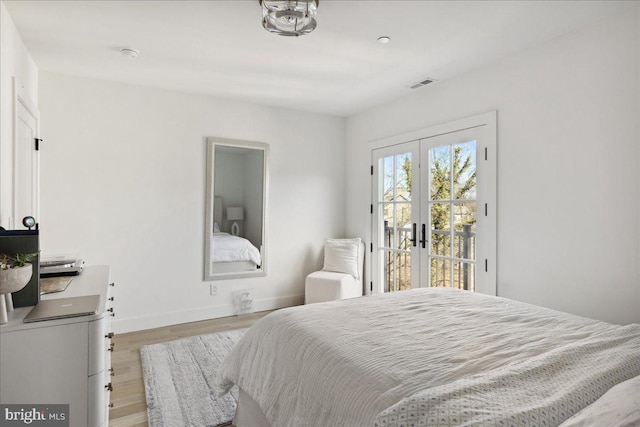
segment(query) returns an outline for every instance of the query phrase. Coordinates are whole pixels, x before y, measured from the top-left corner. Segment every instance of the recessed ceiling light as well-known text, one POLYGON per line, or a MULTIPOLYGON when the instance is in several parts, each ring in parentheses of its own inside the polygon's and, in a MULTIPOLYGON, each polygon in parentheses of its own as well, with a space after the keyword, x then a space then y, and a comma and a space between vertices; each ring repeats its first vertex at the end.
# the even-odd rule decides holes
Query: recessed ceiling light
POLYGON ((122 48, 120 51, 122 55, 132 59, 137 57, 138 56, 140 52, 138 50, 131 48, 122 48))
POLYGON ((386 36, 382 36, 377 39, 379 43, 386 44, 390 42, 390 37, 386 36))

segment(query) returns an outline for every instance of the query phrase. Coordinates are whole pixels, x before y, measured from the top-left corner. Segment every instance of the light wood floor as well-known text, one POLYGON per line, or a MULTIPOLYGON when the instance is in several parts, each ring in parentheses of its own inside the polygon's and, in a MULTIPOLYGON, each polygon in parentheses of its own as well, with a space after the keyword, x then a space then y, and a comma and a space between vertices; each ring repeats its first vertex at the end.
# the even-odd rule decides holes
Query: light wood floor
POLYGON ((109 427, 146 427, 148 424, 147 420, 145 396, 139 348, 145 345, 170 341, 182 338, 248 327, 270 312, 262 312, 246 316, 236 317, 229 317, 166 327, 124 334, 119 334, 114 337, 114 351, 112 355, 112 365, 115 374, 112 378, 113 391, 111 393, 111 402, 113 406, 110 411, 109 427))

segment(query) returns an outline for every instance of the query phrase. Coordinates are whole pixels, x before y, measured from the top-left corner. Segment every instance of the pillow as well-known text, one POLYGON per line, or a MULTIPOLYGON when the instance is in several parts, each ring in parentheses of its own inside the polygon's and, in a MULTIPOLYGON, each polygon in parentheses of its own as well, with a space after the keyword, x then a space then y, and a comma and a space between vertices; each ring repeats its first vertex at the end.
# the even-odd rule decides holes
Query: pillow
POLYGON ((218 224, 214 222, 214 228, 213 232, 215 233, 219 233, 220 231, 219 225, 218 224))
POLYGON ((326 238, 324 248, 324 263, 323 270, 326 271, 350 274, 356 279, 360 279, 359 265, 358 260, 358 254, 360 250, 361 238, 347 239, 336 239, 326 238))
POLYGON ((597 400, 576 414, 560 425, 560 427, 578 427, 601 426, 629 427, 640 425, 640 399, 638 392, 640 385, 640 375, 615 385, 597 400))

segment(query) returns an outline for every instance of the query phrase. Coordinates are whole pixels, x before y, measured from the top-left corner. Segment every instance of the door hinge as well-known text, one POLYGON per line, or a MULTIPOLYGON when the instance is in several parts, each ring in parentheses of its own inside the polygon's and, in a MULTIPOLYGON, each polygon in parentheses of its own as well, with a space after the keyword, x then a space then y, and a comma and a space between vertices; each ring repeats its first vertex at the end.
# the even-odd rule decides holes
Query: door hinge
POLYGON ((35 150, 38 151, 39 151, 40 146, 40 142, 43 140, 40 138, 34 138, 35 144, 35 150))
POLYGON ((375 174, 374 173, 374 168, 372 164, 370 170, 371 175, 375 174))
POLYGON ((489 148, 485 147, 484 152, 485 156, 485 160, 488 160, 488 149, 489 148))

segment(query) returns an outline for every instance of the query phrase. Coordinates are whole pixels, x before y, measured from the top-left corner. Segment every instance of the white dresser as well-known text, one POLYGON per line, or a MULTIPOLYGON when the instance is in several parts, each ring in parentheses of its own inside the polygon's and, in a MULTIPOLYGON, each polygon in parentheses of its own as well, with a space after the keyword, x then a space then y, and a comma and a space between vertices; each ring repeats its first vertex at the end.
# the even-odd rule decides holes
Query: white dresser
POLYGON ((33 307, 20 307, 9 313, 9 322, 0 326, 0 404, 70 404, 70 427, 108 427, 109 397, 111 389, 111 353, 113 349, 111 341, 110 320, 113 315, 109 266, 89 266, 81 274, 75 277, 65 291, 41 296, 42 300, 100 294, 100 310, 96 315, 23 324, 23 320, 33 307))

